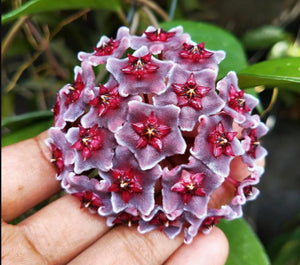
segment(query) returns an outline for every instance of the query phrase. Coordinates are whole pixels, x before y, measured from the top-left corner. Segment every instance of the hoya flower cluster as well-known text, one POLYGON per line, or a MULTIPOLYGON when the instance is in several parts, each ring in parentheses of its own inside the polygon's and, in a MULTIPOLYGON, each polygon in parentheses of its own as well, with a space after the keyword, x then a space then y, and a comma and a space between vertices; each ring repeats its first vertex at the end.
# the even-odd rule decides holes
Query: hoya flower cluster
POLYGON ((165 232, 171 239, 184 230, 186 243, 191 242, 198 232, 208 233, 212 226, 222 218, 233 219, 242 216, 242 206, 248 200, 254 199, 259 191, 253 186, 258 183, 264 170, 255 163, 266 155, 266 151, 260 144, 259 139, 267 133, 267 128, 260 120, 259 115, 251 115, 253 108, 259 103, 257 99, 241 90, 235 73, 231 72, 217 83, 218 65, 225 57, 224 51, 214 51, 206 49, 203 43, 198 44, 192 41, 189 35, 184 33, 181 25, 167 31, 149 26, 141 36, 130 35, 127 27, 120 27, 115 38, 102 37, 92 53, 79 52, 78 57, 82 64, 75 67, 74 83, 65 85, 59 92, 53 110, 55 117, 54 125, 49 131, 48 143, 52 151, 52 160, 57 170, 57 178, 65 190, 78 198, 83 206, 107 218, 107 225, 112 226, 118 224, 136 225, 139 232, 144 233, 157 228, 165 232), (248 168, 249 175, 242 179, 232 176, 230 171, 231 163, 237 160, 248 168), (96 71, 101 68, 107 71, 106 82, 96 83, 96 71))

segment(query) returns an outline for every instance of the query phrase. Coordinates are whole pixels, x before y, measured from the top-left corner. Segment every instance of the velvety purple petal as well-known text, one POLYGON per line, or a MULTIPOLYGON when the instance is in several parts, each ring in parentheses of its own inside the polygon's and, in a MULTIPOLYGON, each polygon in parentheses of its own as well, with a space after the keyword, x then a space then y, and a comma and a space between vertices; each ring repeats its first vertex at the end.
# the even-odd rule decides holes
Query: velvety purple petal
MULTIPOLYGON (((169 171, 166 167, 163 171, 162 183, 163 207, 167 214, 171 214, 176 211, 179 215, 184 211, 190 212, 200 218, 206 214, 207 204, 209 199, 209 195, 218 187, 222 184, 223 178, 217 175, 208 168, 201 162, 191 157, 188 164, 177 167, 169 171), (207 195, 203 196, 198 196, 194 195, 188 203, 184 204, 181 193, 175 192, 170 189, 183 178, 185 177, 185 172, 188 172, 188 174, 195 174, 200 173, 204 174, 204 178, 201 186, 207 195)), ((188 178, 184 180, 188 182, 188 178)))
MULTIPOLYGON (((129 61, 128 59, 120 59, 112 58, 108 59, 107 66, 106 64, 107 69, 114 77, 118 81, 119 85, 119 91, 121 96, 135 95, 141 93, 150 93, 159 94, 163 93, 166 89, 165 82, 169 72, 173 66, 173 63, 169 61, 161 61, 153 57, 152 56, 151 63, 159 67, 157 71, 146 73, 143 78, 138 78, 134 75, 126 74, 122 72, 122 69, 128 65, 129 61)), ((139 58, 148 54, 149 52, 147 48, 143 46, 143 47, 133 53, 133 57, 134 56, 139 58)))
MULTIPOLYGON (((149 170, 143 170, 139 167, 138 163, 132 153, 125 147, 118 146, 115 151, 115 156, 113 160, 113 165, 112 169, 123 170, 131 169, 134 170, 137 180, 143 189, 142 192, 136 193, 135 192, 131 193, 130 199, 127 205, 122 198, 122 194, 117 192, 112 192, 112 202, 113 208, 115 212, 119 212, 129 207, 135 208, 145 215, 148 215, 152 210, 154 206, 154 186, 156 181, 161 175, 161 169, 159 165, 156 166, 149 170)), ((100 171, 100 175, 112 185, 114 179, 110 172, 105 173, 100 171)))
POLYGON ((162 160, 167 156, 170 156, 174 154, 183 154, 186 148, 186 144, 178 128, 178 119, 179 109, 174 106, 167 106, 157 107, 134 101, 128 103, 129 107, 128 120, 123 126, 115 135, 118 144, 125 146, 134 154, 138 161, 140 166, 144 170, 149 169, 162 160), (134 130, 131 125, 131 123, 137 123, 144 122, 150 115, 153 111, 161 124, 166 125, 171 128, 171 131, 161 139, 163 148, 161 152, 149 144, 143 148, 137 148, 137 143, 140 137, 134 130), (173 145, 175 141, 177 145, 173 145))
POLYGON ((226 104, 224 107, 224 112, 225 112, 233 118, 235 122, 240 124, 248 121, 246 120, 252 117, 249 114, 258 103, 258 101, 254 96, 245 93, 243 97, 240 99, 244 101, 243 102, 244 110, 240 109, 236 109, 229 105, 229 101, 231 89, 236 90, 234 91, 240 92, 241 90, 238 85, 238 80, 235 72, 231 71, 221 80, 217 83, 217 90, 219 90, 219 94, 226 104))
MULTIPOLYGON (((149 50, 150 52, 154 54, 158 54, 165 50, 171 50, 175 49, 179 47, 184 43, 190 40, 190 36, 188 34, 184 33, 183 34, 183 29, 180 25, 176 27, 171 29, 167 32, 171 32, 175 33, 175 35, 164 42, 165 41, 151 41, 147 38, 145 33, 142 34, 142 36, 133 36, 131 39, 131 46, 135 51, 143 46, 146 46, 149 50)), ((148 26, 145 32, 153 32, 157 29, 156 28, 152 26, 148 26)))
MULTIPOLYGON (((170 60, 170 59, 175 61, 178 65, 181 65, 184 69, 188 69, 190 71, 199 71, 205 69, 210 69, 214 71, 218 72, 218 65, 225 57, 225 52, 221 50, 215 51, 209 50, 205 48, 208 52, 212 52, 213 54, 210 58, 204 59, 199 60, 201 61, 194 62, 193 60, 181 58, 179 54, 181 51, 181 47, 180 49, 168 51, 165 53, 165 57, 170 60)), ((185 42, 191 45, 196 45, 196 43, 192 41, 185 42)))
MULTIPOLYGON (((114 149, 116 145, 113 134, 108 131, 104 129, 101 129, 104 137, 103 146, 98 150, 92 151, 92 155, 85 161, 83 157, 81 151, 76 151, 75 166, 74 170, 78 174, 84 171, 94 168, 98 168, 103 171, 107 171, 111 169, 112 165, 112 159, 114 155, 113 149, 114 149)), ((79 138, 79 128, 74 127, 69 129, 68 133, 66 135, 66 139, 73 145, 79 138)))
MULTIPOLYGON (((115 41, 120 41, 120 43, 118 47, 114 50, 113 50, 112 54, 100 56, 96 55, 96 51, 90 53, 84 52, 79 52, 78 55, 78 59, 81 61, 86 61, 90 63, 91 65, 95 66, 106 63, 108 58, 113 57, 120 58, 130 45, 130 39, 129 30, 128 28, 123 26, 119 28, 115 41)), ((100 47, 104 44, 110 41, 110 40, 111 39, 106 36, 102 36, 96 46, 96 47, 100 47)))
MULTIPOLYGON (((233 157, 222 153, 220 156, 215 157, 213 153, 213 144, 208 141, 209 134, 215 129, 221 119, 226 132, 233 131, 232 126, 232 119, 228 116, 219 114, 221 115, 210 116, 210 117, 205 116, 201 116, 199 119, 198 135, 196 136, 194 145, 191 149, 191 154, 195 157, 200 160, 205 164, 213 171, 217 174, 221 176, 226 177, 229 173, 229 165, 233 157)), ((239 140, 235 137, 231 143, 231 147, 233 152, 236 156, 241 155, 245 152, 239 140)))

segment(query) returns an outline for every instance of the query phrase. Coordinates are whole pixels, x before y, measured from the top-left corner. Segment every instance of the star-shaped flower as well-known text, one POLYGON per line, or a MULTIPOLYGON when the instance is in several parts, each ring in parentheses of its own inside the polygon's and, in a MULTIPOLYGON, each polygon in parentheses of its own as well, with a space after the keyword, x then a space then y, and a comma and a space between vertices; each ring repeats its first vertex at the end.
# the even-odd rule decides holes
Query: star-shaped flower
POLYGON ((120 27, 117 33, 117 35, 116 39, 110 38, 106 36, 102 36, 94 49, 94 52, 91 53, 81 52, 78 53, 78 59, 81 61, 88 61, 91 65, 95 66, 106 63, 108 58, 114 57, 117 58, 121 58, 121 57, 125 51, 129 48, 130 41, 129 30, 127 27, 120 27))
POLYGON ((215 129, 208 135, 208 140, 213 146, 213 154, 216 158, 222 155, 223 154, 230 156, 235 156, 232 149, 231 143, 236 136, 238 132, 226 132, 223 125, 221 121, 217 124, 217 125, 215 129))
POLYGON ((253 128, 246 128, 242 131, 243 141, 242 139, 242 144, 244 148, 246 151, 244 155, 242 155, 243 162, 247 164, 247 165, 251 167, 255 166, 255 162, 260 160, 264 158, 267 154, 267 152, 265 148, 261 146, 260 142, 260 138, 267 134, 268 130, 268 128, 264 123, 260 122, 257 127, 253 128))
POLYGON ((75 157, 75 153, 73 149, 71 149, 71 144, 66 140, 65 135, 59 128, 57 128, 53 127, 48 130, 48 133, 51 138, 45 142, 51 148, 52 156, 50 160, 54 165, 56 169, 56 178, 59 180, 63 179, 62 178, 62 174, 66 169, 67 168, 74 163, 75 157))
POLYGON ((78 192, 71 194, 74 196, 80 199, 81 204, 81 208, 86 207, 84 208, 89 208, 93 211, 97 211, 100 206, 103 206, 103 204, 101 200, 97 195, 90 191, 81 191, 83 192, 78 192))
POLYGON ((109 183, 108 192, 111 192, 111 198, 113 209, 117 214, 127 208, 139 209, 138 210, 147 216, 154 207, 154 186, 157 180, 161 175, 161 169, 159 164, 148 170, 143 170, 139 167, 138 163, 131 152, 125 147, 118 146, 115 152, 115 156, 113 160, 113 168, 108 172, 100 172, 100 176, 109 183))
POLYGON ((258 100, 254 97, 249 94, 245 94, 244 91, 239 89, 237 77, 235 72, 231 71, 221 80, 217 84, 217 90, 219 90, 219 95, 224 101, 226 103, 224 107, 224 111, 233 118, 235 122, 241 124, 245 124, 242 126, 248 127, 250 123, 255 123, 250 114, 254 107, 258 104, 258 100))
POLYGON ((166 88, 165 84, 168 73, 173 66, 173 63, 169 61, 162 61, 155 58, 152 55, 145 46, 143 46, 132 54, 128 54, 128 58, 122 59, 110 58, 107 63, 107 69, 115 78, 119 84, 119 91, 121 96, 135 95, 141 93, 149 93, 160 94, 164 92, 166 88))
POLYGON ((190 39, 189 35, 183 32, 183 28, 180 26, 170 29, 168 32, 161 28, 156 28, 150 25, 144 32, 141 36, 132 36, 131 41, 131 47, 136 50, 144 46, 148 48, 151 53, 161 55, 164 50, 174 50, 180 47, 184 43, 190 39))
POLYGON ((198 134, 195 139, 195 143, 191 150, 191 154, 203 162, 211 169, 217 174, 224 177, 228 176, 229 172, 229 165, 234 156, 242 155, 245 151, 242 146, 239 140, 236 138, 237 132, 233 131, 232 126, 233 122, 230 116, 222 114, 217 115, 208 117, 203 115, 199 119, 198 134))
POLYGON ((89 127, 96 123, 100 127, 107 128, 112 132, 116 132, 122 125, 125 121, 127 116, 128 106, 129 101, 133 100, 142 101, 141 97, 137 95, 133 96, 124 97, 120 96, 118 88, 118 83, 112 78, 104 85, 100 84, 98 88, 94 88, 94 92, 95 96, 88 102, 91 107, 88 113, 87 113, 81 118, 81 122, 84 127, 89 127))
POLYGON ((175 66, 171 71, 167 89, 162 95, 156 95, 153 97, 154 105, 163 106, 163 105, 172 104, 179 106, 181 109, 179 123, 181 129, 185 131, 192 131, 198 121, 199 116, 204 114, 208 115, 219 112, 223 108, 224 104, 223 100, 219 97, 215 91, 215 81, 217 73, 211 70, 205 70, 194 72, 186 71, 179 66, 175 66))
POLYGON ((192 157, 191 157, 188 164, 176 167, 171 170, 164 168, 162 178, 162 185, 163 207, 167 214, 174 217, 181 215, 183 211, 192 213, 200 219, 206 212, 209 196, 213 190, 217 188, 223 182, 223 178, 217 175, 204 164, 200 161, 192 157))
POLYGON ((166 59, 170 59, 174 60, 183 68, 190 71, 199 71, 205 69, 210 69, 214 71, 218 72, 218 65, 225 57, 225 52, 220 50, 216 51, 205 49, 205 42, 198 44, 192 41, 188 41, 182 45, 182 47, 176 50, 167 51, 165 54, 166 59))
POLYGON ((116 145, 113 134, 107 130, 103 128, 99 128, 97 124, 96 124, 89 128, 85 128, 82 126, 70 128, 67 133, 66 136, 67 141, 71 143, 74 150, 77 150, 76 154, 75 167, 74 169, 76 173, 80 173, 96 167, 101 170, 105 171, 109 170, 112 166, 113 150, 116 145))
POLYGON ((179 108, 175 106, 166 106, 158 107, 135 101, 128 102, 128 117, 122 128, 115 134, 118 144, 128 147, 131 152, 135 154, 135 156, 138 161, 141 168, 145 170, 151 168, 166 157, 175 154, 183 154, 186 148, 186 144, 178 128, 178 122, 179 108))
POLYGON ((54 108, 55 114, 55 126, 60 128, 64 128, 67 122, 73 122, 77 120, 85 111, 89 101, 92 99, 93 94, 94 80, 95 80, 94 73, 92 67, 89 63, 82 62, 81 67, 77 66, 75 67, 74 72, 75 80, 73 84, 68 84, 63 87, 59 92, 57 98, 56 111, 54 108))

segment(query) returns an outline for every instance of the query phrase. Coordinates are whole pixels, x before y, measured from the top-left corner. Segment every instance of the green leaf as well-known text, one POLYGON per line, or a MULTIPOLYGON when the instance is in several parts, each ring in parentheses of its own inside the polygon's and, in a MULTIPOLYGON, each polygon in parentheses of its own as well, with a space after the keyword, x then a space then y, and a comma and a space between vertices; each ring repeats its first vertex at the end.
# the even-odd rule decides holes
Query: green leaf
POLYGON ((183 26, 185 32, 190 34, 193 41, 199 43, 205 41, 205 47, 212 50, 224 50, 226 53, 226 57, 220 64, 219 78, 223 77, 231 70, 235 71, 239 71, 247 66, 247 61, 245 53, 241 44, 232 34, 216 26, 207 23, 178 20, 178 21, 165 22, 160 25, 166 30, 179 25, 183 26))
POLYGON ((273 255, 272 262, 273 265, 279 265, 283 264, 288 265, 300 264, 300 251, 299 253, 300 245, 300 227, 296 227, 295 230, 289 233, 281 235, 275 238, 275 239, 272 243, 272 245, 270 251, 273 255))
POLYGON ((31 0, 26 3, 19 8, 12 11, 2 16, 1 20, 3 24, 8 22, 12 20, 25 15, 29 15, 40 12, 49 11, 59 10, 82 9, 89 9, 87 8, 96 9, 104 9, 114 11, 120 9, 120 0, 112 0, 108 1, 98 0, 43 0, 31 0))
POLYGON ((235 219, 237 220, 230 221, 222 220, 218 226, 223 230, 228 239, 230 247, 230 250, 226 265, 254 265, 266 265, 270 264, 269 260, 261 243, 255 234, 247 223, 244 219, 235 219))
POLYGON ((53 124, 53 120, 51 119, 47 119, 49 120, 44 120, 38 123, 36 123, 26 126, 19 130, 13 132, 9 134, 2 137, 1 146, 3 147, 20 141, 31 138, 37 135, 51 127, 53 124))
POLYGON ((275 44, 276 42, 284 40, 288 40, 292 37, 288 34, 281 28, 277 26, 271 25, 265 25, 261 27, 248 32, 243 36, 242 41, 244 45, 247 49, 255 49, 268 48, 275 44))
POLYGON ((29 123, 33 123, 33 121, 44 119, 48 119, 53 116, 53 113, 50 111, 34 111, 36 112, 31 112, 15 116, 7 117, 2 119, 1 123, 1 127, 11 127, 15 126, 19 127, 24 126, 24 125, 29 123))
POLYGON ((269 87, 275 87, 284 88, 300 93, 300 58, 281 58, 277 59, 265 61, 252 65, 238 72, 239 84, 240 88, 245 88, 257 86, 261 85, 269 87))

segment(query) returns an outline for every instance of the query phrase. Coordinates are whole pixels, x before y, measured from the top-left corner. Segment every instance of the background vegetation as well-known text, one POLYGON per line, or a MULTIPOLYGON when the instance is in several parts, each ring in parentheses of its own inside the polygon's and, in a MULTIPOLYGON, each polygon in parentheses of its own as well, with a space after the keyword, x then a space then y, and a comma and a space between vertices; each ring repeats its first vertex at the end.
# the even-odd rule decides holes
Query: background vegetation
MULTIPOLYGON (((77 57, 78 51, 91 52, 102 34, 114 37, 118 27, 122 25, 129 26, 132 33, 141 34, 147 25, 162 26, 166 29, 181 24, 186 32, 190 33, 193 40, 200 42, 205 41, 208 49, 224 49, 227 53, 226 60, 221 63, 219 79, 230 70, 234 70, 238 73, 240 87, 260 98, 262 102, 257 111, 273 131, 265 140, 270 147, 270 161, 284 161, 282 152, 277 160, 272 160, 272 147, 279 143, 276 132, 284 123, 284 129, 289 128, 296 150, 289 158, 289 163, 296 164, 299 157, 299 144, 300 90, 300 2, 291 0, 268 0, 264 1, 252 0, 239 1, 231 0, 224 1, 192 0, 188 1, 162 0, 155 1, 145 0, 61 0, 2 0, 2 46, 1 50, 2 114, 2 146, 10 144, 36 135, 51 126, 53 121, 51 109, 55 101, 57 91, 65 84, 73 81, 73 67, 79 64, 77 57)), ((231 222, 222 222, 220 226, 229 238, 231 250, 227 265, 244 264, 273 264, 300 264, 300 217, 299 206, 294 206, 290 209, 270 199, 278 190, 271 189, 266 214, 261 217, 261 208, 246 208, 245 218, 231 222), (275 221, 272 211, 286 218, 279 223, 275 221), (268 220, 269 224, 264 223, 261 219, 268 220)), ((280 185, 276 188, 286 191, 282 194, 291 200, 291 205, 299 205, 299 168, 295 168, 285 180, 293 186, 292 191, 297 193, 293 197, 290 189, 280 185)), ((267 189, 283 177, 273 174, 272 167, 267 167, 265 180, 261 185, 262 194, 269 194, 267 189)), ((58 197, 53 197, 22 216, 21 220, 44 205, 58 197)), ((288 149, 287 141, 279 141, 288 149)), ((97 79, 101 81, 101 67, 97 79)), ((287 161, 281 168, 287 169, 287 161)))

